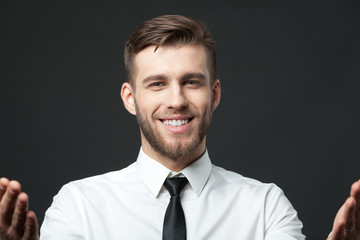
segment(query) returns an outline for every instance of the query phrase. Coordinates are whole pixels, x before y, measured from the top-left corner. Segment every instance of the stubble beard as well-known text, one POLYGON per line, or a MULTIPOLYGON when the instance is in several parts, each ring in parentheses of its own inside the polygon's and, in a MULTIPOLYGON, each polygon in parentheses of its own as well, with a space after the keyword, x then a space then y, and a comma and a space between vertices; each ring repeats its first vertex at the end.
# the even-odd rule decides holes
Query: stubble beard
MULTIPOLYGON (((158 129, 152 126, 150 121, 144 117, 139 110, 135 103, 136 113, 136 118, 141 131, 146 139, 154 150, 162 156, 168 158, 175 160, 180 159, 186 159, 195 157, 193 155, 196 149, 201 143, 206 135, 208 127, 210 126, 212 116, 212 112, 208 109, 208 110, 204 115, 200 122, 198 131, 190 142, 184 144, 181 140, 181 135, 174 141, 170 143, 163 138, 165 138, 158 130, 158 129)), ((155 122, 157 120, 151 119, 155 122)))

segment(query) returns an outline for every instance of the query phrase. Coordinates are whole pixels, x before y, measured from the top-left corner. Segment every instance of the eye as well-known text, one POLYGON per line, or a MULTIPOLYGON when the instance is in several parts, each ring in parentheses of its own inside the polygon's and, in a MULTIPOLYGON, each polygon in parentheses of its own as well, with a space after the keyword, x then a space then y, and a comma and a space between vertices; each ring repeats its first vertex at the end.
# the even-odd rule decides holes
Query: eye
POLYGON ((155 82, 150 85, 155 86, 162 86, 165 84, 161 82, 155 82))
POLYGON ((191 85, 196 83, 196 81, 192 80, 189 80, 185 81, 185 84, 187 84, 191 85))
POLYGON ((149 83, 149 84, 147 88, 154 90, 157 90, 155 91, 163 89, 166 85, 166 82, 160 81, 156 81, 149 83))
POLYGON ((193 89, 196 89, 202 86, 202 82, 201 81, 192 79, 193 80, 188 80, 184 81, 184 86, 186 86, 193 89))

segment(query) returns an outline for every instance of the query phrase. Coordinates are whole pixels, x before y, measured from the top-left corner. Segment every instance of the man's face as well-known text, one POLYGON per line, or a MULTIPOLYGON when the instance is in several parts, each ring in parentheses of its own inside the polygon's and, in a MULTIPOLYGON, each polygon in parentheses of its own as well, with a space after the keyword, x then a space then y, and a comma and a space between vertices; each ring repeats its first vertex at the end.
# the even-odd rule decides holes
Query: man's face
POLYGON ((194 45, 185 45, 180 47, 167 46, 163 46, 154 51, 155 47, 151 46, 143 50, 136 55, 134 61, 135 68, 133 97, 136 116, 141 130, 142 146, 145 153, 152 157, 157 158, 161 157, 175 160, 179 159, 198 158, 205 150, 205 136, 211 121, 212 111, 216 108, 220 96, 213 96, 214 94, 221 95, 214 87, 220 89, 218 79, 211 87, 210 82, 210 73, 207 58, 207 54, 202 46, 194 45))

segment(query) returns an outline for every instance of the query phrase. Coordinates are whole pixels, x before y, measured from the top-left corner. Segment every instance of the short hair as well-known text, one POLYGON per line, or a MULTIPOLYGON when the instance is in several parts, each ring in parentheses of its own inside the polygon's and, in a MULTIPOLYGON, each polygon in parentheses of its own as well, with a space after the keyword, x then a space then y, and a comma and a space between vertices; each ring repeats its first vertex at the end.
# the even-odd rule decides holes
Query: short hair
POLYGON ((134 57, 142 50, 150 46, 156 46, 155 51, 162 46, 177 46, 195 44, 202 45, 205 49, 208 56, 208 61, 210 73, 210 82, 214 83, 216 76, 216 64, 215 43, 209 31, 204 24, 191 18, 180 15, 163 15, 146 21, 139 25, 133 33, 129 37, 125 44, 124 56, 126 79, 126 81, 135 86, 133 83, 134 65, 134 57))

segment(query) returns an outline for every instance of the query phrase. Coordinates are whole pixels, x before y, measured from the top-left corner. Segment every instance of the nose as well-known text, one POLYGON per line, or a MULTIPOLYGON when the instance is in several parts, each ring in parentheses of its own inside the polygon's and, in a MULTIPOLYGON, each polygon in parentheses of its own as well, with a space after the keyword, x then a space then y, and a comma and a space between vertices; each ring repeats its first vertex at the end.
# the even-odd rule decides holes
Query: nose
POLYGON ((168 88, 168 90, 166 98, 166 104, 168 108, 178 109, 182 109, 186 107, 188 103, 184 90, 179 84, 174 84, 168 88))

